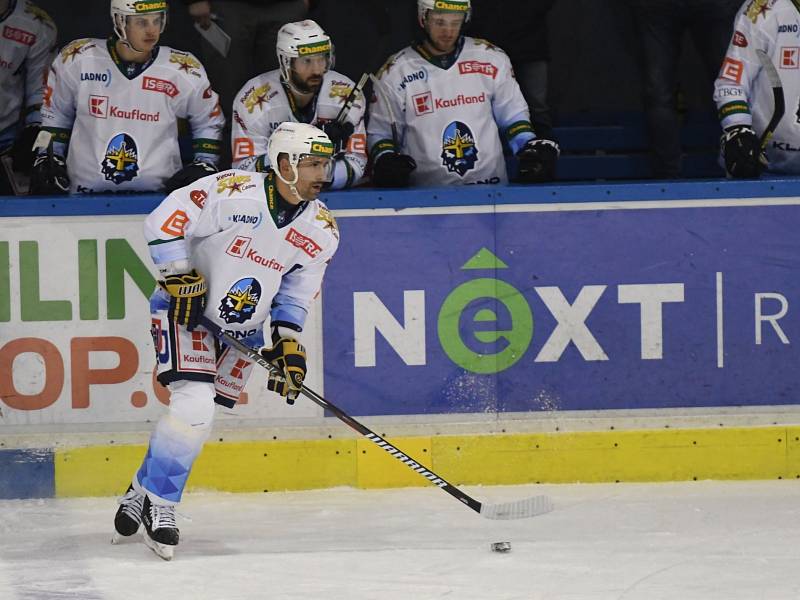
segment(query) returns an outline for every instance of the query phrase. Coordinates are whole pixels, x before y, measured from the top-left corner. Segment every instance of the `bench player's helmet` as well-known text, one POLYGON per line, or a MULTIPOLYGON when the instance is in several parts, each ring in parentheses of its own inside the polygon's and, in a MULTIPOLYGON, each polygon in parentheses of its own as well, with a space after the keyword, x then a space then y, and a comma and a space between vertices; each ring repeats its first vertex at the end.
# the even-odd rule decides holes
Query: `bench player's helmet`
POLYGON ((277 36, 277 45, 276 49, 281 76, 284 82, 291 83, 290 72, 292 65, 292 60, 300 58, 308 58, 326 54, 327 58, 326 72, 334 66, 334 49, 330 38, 320 26, 311 19, 297 22, 288 23, 281 27, 277 36))
POLYGON ((471 0, 418 0, 417 4, 419 20, 424 23, 428 11, 445 12, 465 14, 464 24, 469 21, 471 14, 471 0))
POLYGON ((121 41, 130 45, 127 39, 126 26, 127 18, 132 16, 148 15, 162 13, 162 17, 160 34, 163 33, 166 26, 168 9, 168 3, 164 0, 111 0, 110 7, 110 12, 113 24, 114 31, 121 41))
POLYGON ((299 178, 298 165, 302 159, 309 157, 319 157, 327 159, 326 164, 327 181, 329 181, 332 174, 333 164, 334 146, 327 134, 313 125, 295 122, 285 122, 280 124, 270 137, 267 152, 271 167, 278 177, 289 186, 296 184, 299 178), (292 180, 286 180, 280 172, 279 163, 279 158, 282 154, 286 154, 293 171, 292 180))

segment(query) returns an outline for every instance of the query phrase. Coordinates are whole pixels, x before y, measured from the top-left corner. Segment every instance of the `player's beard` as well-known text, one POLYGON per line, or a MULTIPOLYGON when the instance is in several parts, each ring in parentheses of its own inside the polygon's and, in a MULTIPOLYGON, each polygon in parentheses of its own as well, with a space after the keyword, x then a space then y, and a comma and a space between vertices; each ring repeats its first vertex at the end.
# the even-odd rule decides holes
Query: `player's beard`
POLYGON ((426 40, 430 47, 437 52, 441 54, 451 54, 455 49, 458 43, 458 36, 448 47, 444 47, 439 43, 437 43, 426 31, 426 40))
POLYGON ((308 83, 299 78, 295 72, 291 70, 290 74, 292 85, 300 94, 316 94, 321 87, 323 79, 321 75, 318 83, 308 83))

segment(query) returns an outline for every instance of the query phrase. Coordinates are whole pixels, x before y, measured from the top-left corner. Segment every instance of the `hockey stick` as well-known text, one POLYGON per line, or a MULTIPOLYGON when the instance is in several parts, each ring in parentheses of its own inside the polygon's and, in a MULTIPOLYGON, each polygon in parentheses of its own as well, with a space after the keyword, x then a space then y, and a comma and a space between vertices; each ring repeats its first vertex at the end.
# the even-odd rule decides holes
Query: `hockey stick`
POLYGON ((363 95, 363 90, 369 78, 369 74, 364 72, 355 87, 350 92, 335 119, 336 122, 340 123, 344 122, 352 107, 359 95, 363 95))
POLYGON ((382 95, 384 96, 388 114, 391 123, 392 139, 396 152, 399 152, 399 143, 396 124, 396 118, 390 102, 389 96, 384 83, 379 80, 374 74, 370 73, 369 77, 373 82, 374 86, 380 89, 382 95))
MULTIPOLYGON (((314 391, 304 385, 299 392, 326 410, 330 411, 340 420, 387 452, 392 456, 485 518, 503 520, 529 518, 549 512, 554 508, 548 496, 536 496, 513 502, 494 504, 481 503, 448 482, 397 448, 314 391)), ((200 324, 226 344, 234 348, 262 367, 273 373, 277 372, 276 368, 253 349, 229 335, 206 317, 201 317, 200 324)))
POLYGON ((765 150, 785 112, 785 101, 781 79, 770 57, 763 50, 757 49, 756 53, 766 74, 773 92, 774 106, 774 110, 773 115, 762 135, 760 142, 761 151, 765 150))

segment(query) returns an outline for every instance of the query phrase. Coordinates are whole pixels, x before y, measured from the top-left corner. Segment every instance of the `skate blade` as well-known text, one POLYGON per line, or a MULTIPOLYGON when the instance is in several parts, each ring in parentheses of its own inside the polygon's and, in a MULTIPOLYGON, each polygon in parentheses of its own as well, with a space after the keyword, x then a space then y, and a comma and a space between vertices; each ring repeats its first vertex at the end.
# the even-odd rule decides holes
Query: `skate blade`
POLYGON ((116 531, 115 530, 113 534, 111 540, 111 544, 116 545, 126 543, 126 541, 132 541, 136 538, 134 537, 139 533, 138 529, 137 532, 129 536, 125 536, 116 531))
POLYGON ((146 531, 143 534, 143 539, 146 545, 160 558, 166 561, 172 561, 175 546, 162 544, 150 538, 146 531))

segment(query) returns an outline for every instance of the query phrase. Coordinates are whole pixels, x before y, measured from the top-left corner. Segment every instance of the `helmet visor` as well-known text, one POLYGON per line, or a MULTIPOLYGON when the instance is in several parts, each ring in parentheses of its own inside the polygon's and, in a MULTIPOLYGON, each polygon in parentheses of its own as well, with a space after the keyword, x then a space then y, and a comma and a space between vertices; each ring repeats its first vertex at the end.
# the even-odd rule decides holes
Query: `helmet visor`
POLYGON ((297 166, 299 175, 305 180, 310 181, 319 181, 330 182, 332 179, 334 162, 332 157, 315 154, 304 154, 300 156, 297 166))

